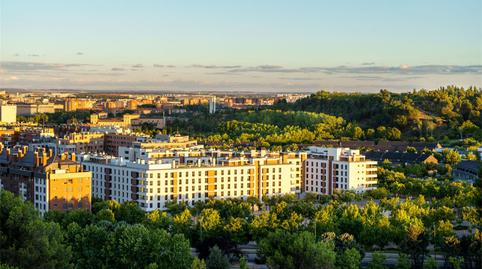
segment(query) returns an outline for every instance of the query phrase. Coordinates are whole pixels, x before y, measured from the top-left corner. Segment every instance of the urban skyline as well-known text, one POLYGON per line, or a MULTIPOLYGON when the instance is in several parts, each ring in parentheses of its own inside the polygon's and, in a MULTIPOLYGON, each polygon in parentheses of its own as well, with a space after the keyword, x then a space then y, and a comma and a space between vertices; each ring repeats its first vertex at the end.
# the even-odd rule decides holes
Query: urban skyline
POLYGON ((382 1, 357 2, 351 1, 336 3, 321 1, 276 2, 272 1, 227 3, 218 0, 211 5, 194 2, 177 3, 171 2, 144 1, 140 4, 127 1, 104 1, 93 6, 89 1, 65 3, 61 1, 2 1, 0 21, 0 86, 4 88, 46 88, 100 90, 123 90, 256 91, 289 92, 322 90, 376 92, 385 88, 396 92, 422 88, 433 89, 441 85, 482 86, 482 69, 480 1, 407 1, 387 4, 382 1))

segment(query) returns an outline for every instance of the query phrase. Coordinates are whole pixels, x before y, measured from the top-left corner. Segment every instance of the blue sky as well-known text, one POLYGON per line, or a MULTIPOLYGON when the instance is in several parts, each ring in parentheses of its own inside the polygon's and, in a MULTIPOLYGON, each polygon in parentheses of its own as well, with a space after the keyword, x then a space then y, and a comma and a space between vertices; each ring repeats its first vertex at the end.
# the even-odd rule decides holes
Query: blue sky
POLYGON ((377 91, 382 88, 400 91, 423 87, 431 88, 449 84, 482 86, 482 5, 480 0, 358 1, 167 1, 113 1, 52 1, 0 0, 0 87, 55 88, 186 90, 263 90, 282 91, 326 89, 356 91, 377 91))

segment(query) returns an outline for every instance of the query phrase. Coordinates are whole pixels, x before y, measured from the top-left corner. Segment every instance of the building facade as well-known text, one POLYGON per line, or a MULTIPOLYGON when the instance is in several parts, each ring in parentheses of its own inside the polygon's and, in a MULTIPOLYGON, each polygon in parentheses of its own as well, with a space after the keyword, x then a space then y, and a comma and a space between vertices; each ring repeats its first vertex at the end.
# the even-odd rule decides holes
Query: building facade
POLYGON ((42 214, 51 210, 62 211, 66 211, 74 209, 83 209, 90 210, 92 193, 91 184, 91 172, 86 172, 82 170, 82 166, 76 162, 75 154, 71 155, 64 154, 58 155, 51 149, 43 148, 31 150, 26 147, 5 148, 1 147, 0 160, 0 169, 1 187, 21 197, 25 200, 30 201, 42 214))
POLYGON ((8 124, 16 123, 17 109, 16 105, 0 105, 0 123, 10 123, 8 124))
POLYGON ((319 194, 332 194, 336 190, 352 190, 358 192, 362 192, 376 188, 377 180, 377 161, 366 160, 364 155, 360 154, 359 150, 352 150, 348 148, 332 148, 310 147, 308 157, 305 162, 304 168, 305 176, 305 186, 304 191, 319 194))
POLYGON ((135 149, 135 160, 130 160, 122 157, 87 155, 82 156, 82 164, 85 170, 93 172, 92 183, 93 196, 102 199, 112 199, 120 202, 131 201, 136 201, 142 209, 149 211, 164 208, 166 203, 172 201, 182 201, 192 205, 197 201, 202 201, 212 198, 224 199, 233 198, 261 197, 301 192, 302 173, 301 166, 303 153, 269 154, 265 152, 252 152, 246 155, 233 156, 233 152, 193 150, 178 151, 143 149, 135 149))

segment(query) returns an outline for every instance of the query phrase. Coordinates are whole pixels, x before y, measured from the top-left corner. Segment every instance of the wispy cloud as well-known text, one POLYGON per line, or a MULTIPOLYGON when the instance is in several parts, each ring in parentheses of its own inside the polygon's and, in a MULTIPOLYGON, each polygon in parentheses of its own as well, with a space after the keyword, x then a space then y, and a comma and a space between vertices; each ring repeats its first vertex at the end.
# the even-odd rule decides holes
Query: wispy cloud
POLYGON ((144 68, 144 65, 142 64, 136 64, 131 66, 133 67, 131 68, 141 69, 139 68, 144 68))
POLYGON ((174 68, 177 66, 173 65, 167 65, 157 64, 153 64, 153 67, 156 68, 174 68))
POLYGON ((239 65, 208 65, 194 64, 187 67, 196 68, 213 69, 229 69, 240 68, 243 66, 239 65))
POLYGON ((76 55, 81 56, 85 54, 82 52, 77 52, 76 55))
POLYGON ((112 70, 110 71, 115 71, 116 72, 121 71, 125 71, 125 69, 124 68, 114 67, 110 69, 112 70))
POLYGON ((461 74, 465 73, 470 74, 482 74, 482 65, 468 65, 464 66, 460 65, 426 65, 410 66, 406 65, 394 66, 346 66, 324 67, 311 67, 289 68, 278 66, 263 65, 259 66, 233 69, 227 71, 236 73, 255 72, 278 73, 316 73, 320 72, 328 74, 461 74))
POLYGON ((36 71, 53 71, 51 70, 60 71, 68 71, 73 68, 85 67, 92 66, 96 66, 98 65, 86 64, 65 64, 51 63, 31 62, 9 61, 0 61, 0 66, 4 71, 15 73, 15 72, 36 71))

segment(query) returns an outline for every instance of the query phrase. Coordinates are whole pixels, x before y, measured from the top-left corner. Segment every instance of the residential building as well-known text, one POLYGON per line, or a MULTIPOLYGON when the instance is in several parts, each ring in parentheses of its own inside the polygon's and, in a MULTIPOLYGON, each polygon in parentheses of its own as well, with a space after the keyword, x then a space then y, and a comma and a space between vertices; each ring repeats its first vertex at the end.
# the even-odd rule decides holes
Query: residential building
POLYGON ((70 111, 85 110, 89 110, 93 109, 95 102, 94 100, 86 99, 72 98, 68 98, 67 100, 66 98, 64 105, 65 111, 70 111))
POLYGON ((130 127, 132 124, 132 120, 140 118, 140 115, 136 114, 124 114, 122 118, 104 118, 100 116, 103 114, 91 114, 90 117, 90 124, 93 126, 116 126, 124 128, 126 127, 130 127))
POLYGON ((354 150, 347 148, 332 148, 310 147, 307 159, 304 164, 304 191, 320 194, 332 194, 336 190, 352 190, 358 192, 362 192, 376 188, 377 180, 377 162, 373 161, 367 160, 364 155, 361 155, 359 150, 354 150))
POLYGON ((58 155, 54 153, 53 149, 41 148, 33 150, 26 147, 5 148, 0 143, 0 175, 2 188, 3 188, 31 202, 42 214, 51 210, 62 211, 66 211, 74 209, 85 209, 90 210, 91 206, 91 172, 84 172, 81 165, 77 164, 75 154, 70 155, 64 154, 58 155))
POLYGON ((34 115, 38 113, 54 113, 55 111, 55 105, 52 103, 20 103, 16 104, 17 108, 17 115, 22 116, 30 116, 34 115))
POLYGON ((381 164, 387 161, 393 164, 415 164, 419 163, 430 164, 428 163, 437 164, 439 161, 432 155, 428 154, 424 154, 405 152, 400 152, 378 151, 370 151, 363 154, 370 159, 376 161, 381 164))
POLYGON ((65 136, 61 139, 59 139, 59 148, 60 152, 64 152, 85 153, 100 153, 105 151, 104 146, 105 134, 96 132, 83 132, 79 133, 71 133, 65 136))
POLYGON ((104 152, 109 155, 117 156, 119 151, 119 147, 131 147, 134 142, 138 141, 142 141, 148 138, 146 136, 142 136, 138 134, 132 133, 106 133, 104 139, 104 152))
POLYGON ((482 168, 482 164, 480 161, 472 160, 462 160, 460 163, 456 164, 453 168, 452 175, 454 179, 459 180, 465 180, 473 183, 480 177, 480 173, 482 168))
POLYGON ((0 123, 10 123, 8 124, 16 123, 17 109, 16 105, 0 105, 0 123))
POLYGON ((246 154, 236 154, 232 152, 196 150, 172 151, 168 149, 145 149, 138 148, 127 154, 119 157, 97 155, 91 154, 82 156, 82 164, 86 170, 93 172, 92 180, 93 196, 103 199, 112 199, 120 202, 135 201, 143 209, 148 211, 164 208, 166 203, 172 201, 185 202, 192 205, 197 201, 202 201, 212 198, 222 199, 256 197, 260 199, 264 196, 270 196, 291 193, 297 193, 301 191, 303 153, 296 154, 292 153, 274 154, 263 151, 246 154))

